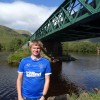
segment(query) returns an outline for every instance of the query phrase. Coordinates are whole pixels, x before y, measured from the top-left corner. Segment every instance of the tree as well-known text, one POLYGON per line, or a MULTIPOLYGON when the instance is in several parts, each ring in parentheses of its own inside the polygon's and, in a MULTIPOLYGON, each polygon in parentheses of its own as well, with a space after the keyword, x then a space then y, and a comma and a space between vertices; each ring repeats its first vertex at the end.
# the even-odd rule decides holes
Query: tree
POLYGON ((15 51, 21 47, 23 43, 24 42, 20 39, 14 39, 10 42, 9 46, 8 50, 9 48, 9 51, 15 51))
POLYGON ((0 50, 1 52, 3 47, 1 43, 0 44, 0 50))

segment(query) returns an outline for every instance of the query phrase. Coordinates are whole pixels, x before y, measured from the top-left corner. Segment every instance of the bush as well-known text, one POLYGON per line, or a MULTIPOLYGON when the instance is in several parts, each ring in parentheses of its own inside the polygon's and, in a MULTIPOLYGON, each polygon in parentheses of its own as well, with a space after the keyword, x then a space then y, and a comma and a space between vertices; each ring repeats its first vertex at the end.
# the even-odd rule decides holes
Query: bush
POLYGON ((99 47, 100 47, 100 43, 84 42, 67 42, 63 43, 63 51, 64 55, 66 51, 69 52, 77 52, 80 53, 78 52, 87 53, 95 53, 98 51, 96 50, 98 46, 99 47))
POLYGON ((23 48, 20 49, 12 54, 9 55, 8 59, 8 63, 12 65, 18 65, 21 59, 30 55, 30 53, 29 49, 21 49, 23 48))
MULTIPOLYGON (((16 65, 17 66, 22 58, 24 58, 28 56, 30 56, 31 53, 30 52, 29 48, 22 48, 13 53, 8 56, 8 64, 12 65, 16 65)), ((50 60, 51 59, 42 52, 41 53, 42 57, 44 57, 50 60)))
POLYGON ((21 47, 23 43, 24 42, 20 39, 14 39, 9 43, 8 47, 8 51, 15 51, 21 47))
POLYGON ((0 42, 0 51, 2 51, 3 47, 0 42))

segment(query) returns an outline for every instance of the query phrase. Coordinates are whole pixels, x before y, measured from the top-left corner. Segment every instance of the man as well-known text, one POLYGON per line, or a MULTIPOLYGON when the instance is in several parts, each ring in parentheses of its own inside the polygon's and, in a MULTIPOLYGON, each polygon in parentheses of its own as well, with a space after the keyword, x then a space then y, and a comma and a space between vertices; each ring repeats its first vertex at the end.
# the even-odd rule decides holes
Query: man
POLYGON ((42 50, 43 45, 40 41, 34 40, 36 41, 33 41, 29 43, 29 47, 31 52, 31 56, 27 57, 22 59, 19 65, 18 72, 17 84, 18 100, 45 100, 45 97, 47 93, 49 86, 50 80, 50 76, 51 72, 50 63, 47 59, 40 56, 41 48, 42 50))

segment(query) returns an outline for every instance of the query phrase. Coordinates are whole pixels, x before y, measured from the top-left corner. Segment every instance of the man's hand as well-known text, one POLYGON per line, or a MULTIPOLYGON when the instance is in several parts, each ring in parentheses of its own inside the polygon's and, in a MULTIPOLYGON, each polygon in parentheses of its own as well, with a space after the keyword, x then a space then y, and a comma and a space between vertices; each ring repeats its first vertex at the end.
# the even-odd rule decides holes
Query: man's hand
POLYGON ((17 99, 19 100, 25 100, 21 97, 19 98, 17 99))
POLYGON ((39 100, 44 100, 46 99, 42 96, 39 100))

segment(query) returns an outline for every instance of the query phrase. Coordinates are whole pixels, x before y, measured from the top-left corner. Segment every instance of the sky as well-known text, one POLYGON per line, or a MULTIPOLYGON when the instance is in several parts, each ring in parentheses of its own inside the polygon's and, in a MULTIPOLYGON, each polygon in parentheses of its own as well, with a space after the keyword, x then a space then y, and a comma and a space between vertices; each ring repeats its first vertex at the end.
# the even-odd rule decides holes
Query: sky
POLYGON ((0 25, 7 26, 7 27, 19 30, 25 30, 31 32, 32 35, 41 25, 42 25, 55 10, 65 1, 63 0, 0 0, 0 25))

